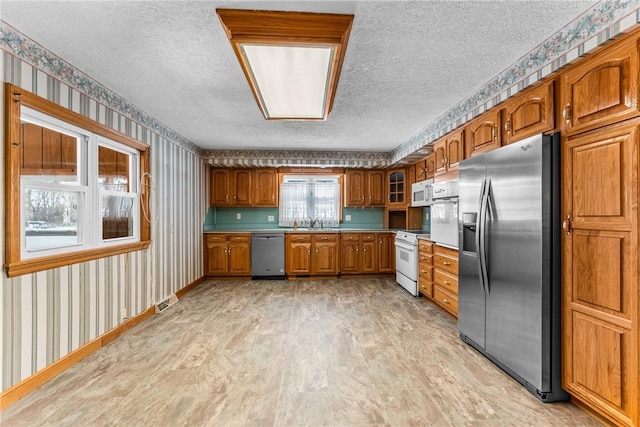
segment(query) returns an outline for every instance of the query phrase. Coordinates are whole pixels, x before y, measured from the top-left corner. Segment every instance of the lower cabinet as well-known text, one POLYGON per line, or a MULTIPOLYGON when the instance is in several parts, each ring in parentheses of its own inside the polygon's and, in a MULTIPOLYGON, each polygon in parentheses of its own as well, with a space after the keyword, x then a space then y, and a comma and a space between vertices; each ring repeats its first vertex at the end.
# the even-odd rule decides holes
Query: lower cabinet
POLYGON ((451 314, 456 317, 458 313, 458 252, 459 251, 438 245, 434 245, 433 262, 433 300, 439 305, 451 314))
POLYGON ((286 273, 288 276, 307 275, 337 275, 339 271, 339 259, 338 234, 334 233, 288 233, 286 236, 286 273))
POLYGON ((385 232, 381 233, 377 233, 378 247, 378 273, 395 273, 395 233, 389 232, 385 232))
POLYGON ((205 234, 204 243, 204 274, 207 276, 240 276, 251 275, 251 268, 250 247, 251 235, 248 233, 214 233, 212 234, 205 234))
POLYGON ((434 244, 430 241, 420 239, 418 246, 419 250, 418 283, 419 292, 426 297, 433 298, 433 248, 434 244))
POLYGON ((393 273, 395 270, 395 258, 394 233, 382 233, 354 232, 354 233, 341 233, 341 265, 340 270, 341 274, 364 274, 393 273))

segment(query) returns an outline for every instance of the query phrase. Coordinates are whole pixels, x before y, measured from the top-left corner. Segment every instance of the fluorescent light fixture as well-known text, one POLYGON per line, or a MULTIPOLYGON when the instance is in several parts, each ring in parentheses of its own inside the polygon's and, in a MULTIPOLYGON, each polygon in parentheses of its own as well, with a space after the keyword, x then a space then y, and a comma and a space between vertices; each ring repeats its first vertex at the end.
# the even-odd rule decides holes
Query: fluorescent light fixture
POLYGON ((353 15, 320 14, 295 12, 276 12, 218 9, 217 12, 246 77, 260 109, 267 120, 325 120, 331 110, 353 18, 353 15))

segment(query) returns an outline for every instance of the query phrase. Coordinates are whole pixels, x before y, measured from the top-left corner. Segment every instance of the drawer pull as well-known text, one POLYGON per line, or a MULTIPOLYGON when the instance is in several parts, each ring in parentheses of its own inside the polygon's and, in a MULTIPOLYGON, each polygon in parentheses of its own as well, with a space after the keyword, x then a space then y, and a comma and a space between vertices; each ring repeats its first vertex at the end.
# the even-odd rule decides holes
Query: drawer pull
POLYGON ((451 265, 451 263, 446 261, 441 262, 443 263, 443 265, 447 266, 451 265))
POLYGON ((451 284, 449 281, 445 280, 442 282, 447 285, 451 284))
POLYGON ((449 300, 445 298, 443 300, 444 303, 449 304, 450 304, 449 300))

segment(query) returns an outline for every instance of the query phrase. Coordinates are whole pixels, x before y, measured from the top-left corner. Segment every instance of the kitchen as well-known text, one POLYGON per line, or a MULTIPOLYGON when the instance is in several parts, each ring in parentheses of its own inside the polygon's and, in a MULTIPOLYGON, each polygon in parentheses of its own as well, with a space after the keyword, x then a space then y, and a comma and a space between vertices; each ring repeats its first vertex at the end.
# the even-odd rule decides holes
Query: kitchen
MULTIPOLYGON (((564 360, 578 370, 571 389, 572 395, 591 396, 588 400, 589 406, 597 407, 610 422, 633 425, 637 416, 637 381, 628 381, 637 371, 637 363, 628 363, 637 359, 637 302, 636 277, 629 274, 636 258, 636 250, 629 240, 635 231, 634 207, 627 204, 633 200, 631 186, 635 164, 628 151, 638 138, 632 131, 627 138, 619 131, 626 125, 628 129, 637 115, 637 104, 626 99, 604 113, 565 107, 566 92, 560 89, 572 84, 594 67, 592 63, 582 61, 568 69, 552 90, 543 85, 535 85, 527 92, 519 90, 518 95, 543 91, 555 90, 546 107, 552 109, 553 124, 544 124, 561 130, 561 135, 567 135, 566 146, 575 152, 576 181, 562 188, 573 188, 575 206, 570 212, 563 210, 562 220, 566 219, 563 246, 572 243, 574 250, 580 249, 586 258, 573 260, 580 269, 571 272, 563 269, 563 281, 573 284, 576 300, 567 300, 571 295, 563 295, 567 304, 564 316, 573 319, 574 330, 569 329, 564 333, 574 333, 579 346, 571 350, 579 354, 594 354, 586 367, 581 360, 564 360), (582 286, 582 281, 591 283, 589 277, 609 277, 599 264, 584 261, 604 258, 622 283, 618 297, 601 294, 599 289, 582 286), (591 376, 588 372, 609 367, 631 376, 611 382, 591 376), (592 177, 597 177, 608 192, 592 200, 584 196, 593 190, 581 186, 592 177), (595 168, 601 155, 611 156, 613 166, 623 162, 626 167, 619 173, 607 168, 595 168), (586 338, 591 334, 596 334, 612 347, 590 347, 586 338), (602 214, 591 203, 598 207, 611 200, 619 209, 610 208, 602 214), (599 133, 607 131, 611 144, 607 147, 599 133), (612 258, 610 251, 624 254, 622 263, 619 256, 612 258), (620 182, 625 183, 622 191, 615 188, 620 182), (609 222, 613 228, 598 230, 609 222), (615 194, 624 195, 613 200, 615 194), (590 153, 586 148, 595 148, 590 153)), ((151 222, 159 220, 163 231, 155 234, 151 248, 101 261, 53 270, 55 279, 45 272, 3 279, 5 291, 3 301, 20 301, 25 311, 31 294, 37 307, 47 310, 41 285, 50 280, 65 281, 80 274, 91 277, 95 286, 88 301, 94 304, 112 291, 100 272, 108 272, 129 281, 142 280, 150 285, 125 294, 110 307, 116 307, 88 321, 82 337, 73 331, 63 338, 64 347, 74 349, 89 336, 96 337, 106 333, 115 325, 146 311, 150 303, 160 302, 200 279, 203 270, 202 249, 202 228, 208 208, 208 174, 190 145, 184 141, 175 145, 161 143, 168 134, 147 132, 146 128, 123 118, 115 126, 155 146, 151 154, 153 185, 157 194, 176 194, 174 199, 152 197, 151 222), (153 211, 162 214, 162 218, 153 218, 153 211), (170 163, 171 159, 180 159, 180 165, 170 163), (182 237, 199 232, 200 237, 182 237), (185 214, 189 221, 181 220, 185 214)), ((474 151, 487 151, 521 138, 517 120, 507 121, 501 114, 517 114, 519 96, 507 100, 497 109, 488 107, 487 111, 465 124, 463 138, 457 138, 458 129, 446 129, 434 139, 433 147, 437 178, 446 181, 456 173, 457 161, 476 155, 474 151), (491 121, 491 114, 498 115, 497 120, 491 121)), ((397 205, 383 208, 352 208, 354 212, 344 213, 359 221, 358 213, 366 212, 379 230, 415 227, 410 222, 424 224, 424 215, 414 215, 404 200, 404 209, 397 205)), ((42 94, 48 77, 40 77, 32 84, 28 77, 37 69, 17 58, 24 56, 6 54, 17 46, 4 42, 5 79, 20 84, 23 88, 42 94)), ((14 351, 10 351, 12 363, 3 376, 3 384, 15 384, 51 363, 58 356, 48 355, 39 345, 34 345, 34 366, 18 363, 14 351)), ((384 154, 352 155, 345 151, 345 163, 333 167, 330 159, 319 153, 308 166, 350 169, 349 162, 354 161, 359 165, 367 164, 376 169, 388 169, 387 158, 384 154)), ((637 67, 637 48, 628 59, 620 62, 625 78, 619 81, 635 90, 628 98, 637 100, 637 74, 623 67, 637 67)), ((80 96, 67 85, 61 88, 70 96, 59 98, 61 105, 86 102, 87 113, 103 114, 84 94, 80 96)), ((431 154, 416 152, 402 156, 407 163, 397 168, 406 170, 407 180, 404 184, 408 191, 412 169, 416 170, 431 154)), ((244 157, 234 154, 235 161, 221 152, 210 153, 203 162, 223 166, 239 165, 251 158, 251 153, 244 157)), ((631 49, 621 42, 602 50, 603 61, 608 64, 606 54, 615 62, 620 54, 631 49)), ((28 349, 30 339, 20 338, 17 329, 4 333, 4 343, 20 342, 28 349)), ((22 313, 10 309, 2 315, 4 319, 25 318, 22 313)), ((262 166, 275 166, 279 152, 273 158, 262 159, 262 166)), ((562 179, 565 184, 572 179, 565 170, 562 179)), ((65 348, 54 353, 61 355, 69 353, 65 348)), ((577 84, 573 90, 585 90, 577 84)), ((533 98, 541 98, 538 92, 533 98)))

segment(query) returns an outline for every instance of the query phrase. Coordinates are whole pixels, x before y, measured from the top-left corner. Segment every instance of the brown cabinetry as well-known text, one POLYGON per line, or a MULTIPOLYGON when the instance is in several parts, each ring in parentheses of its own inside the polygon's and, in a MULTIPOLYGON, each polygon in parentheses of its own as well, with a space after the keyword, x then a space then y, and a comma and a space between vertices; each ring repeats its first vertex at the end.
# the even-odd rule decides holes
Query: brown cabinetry
POLYGON ((242 276, 251 274, 250 243, 250 234, 246 233, 232 233, 228 234, 218 233, 212 234, 205 234, 204 243, 204 263, 205 275, 210 276, 242 276))
POLYGON ((520 93, 511 100, 505 103, 503 111, 504 117, 504 145, 535 135, 545 132, 553 130, 554 126, 554 84, 552 80, 550 82, 536 86, 529 90, 520 93))
POLYGON ((414 164, 413 167, 414 165, 416 171, 415 174, 415 182, 419 182, 427 179, 426 160, 427 159, 423 159, 414 164))
POLYGON ((433 243, 429 241, 420 239, 418 243, 419 254, 418 278, 418 288, 420 293, 429 298, 433 298, 433 243))
POLYGON ((381 273, 395 273, 395 234, 390 232, 388 233, 377 233, 378 247, 378 271, 381 273))
POLYGON ((634 37, 609 48, 597 52, 580 63, 564 72, 561 76, 562 87, 561 94, 561 104, 563 120, 563 133, 569 135, 613 123, 640 115, 638 100, 639 83, 638 78, 638 38, 634 37))
POLYGON ((288 233, 286 236, 286 271, 288 276, 307 275, 338 275, 339 260, 338 233, 288 233))
POLYGON ((406 207, 407 203, 407 171, 402 167, 401 169, 395 169, 387 171, 386 176, 387 207, 406 207))
POLYGON ((476 118, 465 127, 466 133, 466 144, 465 148, 466 154, 466 159, 475 154, 492 150, 502 145, 502 111, 499 109, 494 109, 476 118))
POLYGON ((390 273, 395 271, 395 266, 394 233, 370 233, 366 232, 362 233, 341 233, 341 261, 340 272, 343 274, 365 274, 390 273))
MULTIPOLYGON (((639 361, 638 339, 639 335, 638 246, 638 151, 640 120, 635 119, 566 138, 563 147, 563 236, 562 240, 563 282, 563 388, 616 425, 639 425, 639 361)), ((618 55, 613 54, 605 62, 616 69, 624 63, 613 61, 618 55)), ((598 97, 590 101, 595 105, 601 105, 598 97)), ((587 81, 594 79, 582 71, 587 81)), ((586 121, 581 121, 584 126, 591 125, 586 121)), ((576 118, 588 116, 577 114, 576 118)))
POLYGON ((252 206, 253 175, 251 169, 211 169, 210 176, 210 204, 213 207, 226 206, 252 206))
POLYGON ((458 309, 458 251, 435 244, 433 259, 433 298, 436 303, 453 315, 457 317, 458 309))
POLYGON ((360 233, 341 233, 341 265, 340 270, 342 274, 356 274, 360 273, 360 263, 361 265, 360 256, 361 248, 360 233))
POLYGON ((464 159, 464 132, 462 129, 451 133, 439 140, 433 145, 434 151, 434 163, 435 168, 434 172, 434 176, 438 176, 450 172, 458 170, 460 161, 464 159))
POLYGON ((346 174, 345 191, 345 207, 385 207, 385 172, 381 170, 347 170, 346 174))
POLYGON ((278 197, 278 179, 277 170, 274 168, 258 168, 253 171, 254 197, 254 206, 265 207, 277 207, 279 202, 278 197))

